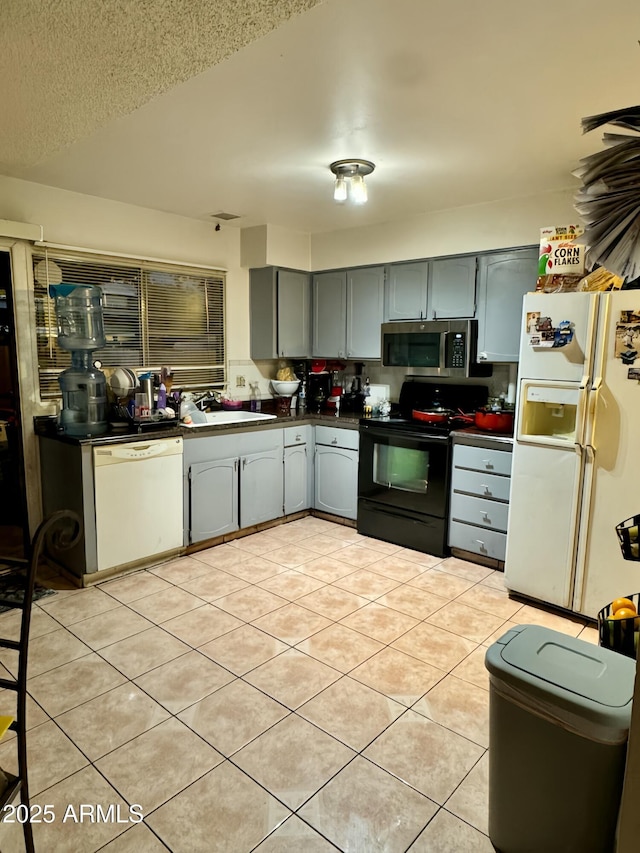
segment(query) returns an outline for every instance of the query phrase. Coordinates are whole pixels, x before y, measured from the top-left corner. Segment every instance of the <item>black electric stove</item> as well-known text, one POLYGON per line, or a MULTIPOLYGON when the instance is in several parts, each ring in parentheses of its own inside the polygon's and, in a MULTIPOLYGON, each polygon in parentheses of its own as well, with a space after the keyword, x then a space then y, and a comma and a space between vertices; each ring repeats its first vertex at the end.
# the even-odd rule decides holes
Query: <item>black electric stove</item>
POLYGON ((450 432, 468 424, 456 414, 443 424, 431 424, 416 419, 411 415, 416 410, 443 408, 460 413, 470 413, 487 402, 488 386, 471 384, 447 384, 432 380, 407 379, 403 384, 397 409, 390 417, 360 419, 360 437, 357 528, 360 533, 437 556, 447 556, 447 547, 451 454, 450 432))

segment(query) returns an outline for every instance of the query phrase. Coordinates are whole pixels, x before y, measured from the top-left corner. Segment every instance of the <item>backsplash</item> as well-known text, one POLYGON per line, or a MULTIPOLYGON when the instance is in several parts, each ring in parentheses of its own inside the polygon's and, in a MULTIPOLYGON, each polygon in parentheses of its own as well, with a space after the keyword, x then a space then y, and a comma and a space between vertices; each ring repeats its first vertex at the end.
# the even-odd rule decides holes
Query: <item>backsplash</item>
MULTIPOLYGON (((270 399, 273 395, 269 380, 275 379, 278 366, 278 359, 261 361, 243 360, 229 360, 227 373, 228 379, 227 389, 236 399, 249 400, 251 383, 257 383, 262 399, 270 399)), ((398 402, 401 387, 406 375, 404 369, 392 368, 382 368, 379 361, 364 361, 363 377, 369 377, 371 383, 389 385, 391 401, 398 402)), ((489 396, 507 395, 508 391, 511 365, 507 363, 493 365, 493 375, 489 377, 465 380, 470 383, 487 385, 489 389, 489 396)), ((355 362, 347 361, 344 373, 353 375, 355 362)), ((442 384, 461 381, 456 379, 441 379, 442 384)), ((286 360, 287 364, 293 367, 294 360, 286 360)), ((307 360, 310 367, 312 360, 307 360)))

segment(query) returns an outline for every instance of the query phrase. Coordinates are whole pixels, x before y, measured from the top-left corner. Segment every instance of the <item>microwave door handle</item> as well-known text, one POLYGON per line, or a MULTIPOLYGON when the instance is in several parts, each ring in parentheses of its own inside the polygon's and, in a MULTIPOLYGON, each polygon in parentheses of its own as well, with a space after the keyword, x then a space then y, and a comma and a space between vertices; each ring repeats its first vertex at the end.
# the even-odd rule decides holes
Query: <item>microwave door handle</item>
POLYGON ((449 334, 449 331, 443 331, 440 335, 440 342, 439 365, 441 370, 446 364, 446 360, 447 342, 449 334))

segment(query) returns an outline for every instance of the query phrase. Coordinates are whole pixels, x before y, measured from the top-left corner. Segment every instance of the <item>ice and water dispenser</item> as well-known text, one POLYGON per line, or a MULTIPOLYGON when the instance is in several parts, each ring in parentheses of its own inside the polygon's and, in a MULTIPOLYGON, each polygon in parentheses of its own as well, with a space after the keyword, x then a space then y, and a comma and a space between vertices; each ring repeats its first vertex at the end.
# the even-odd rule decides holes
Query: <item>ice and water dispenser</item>
POLYGON ((580 408, 582 397, 580 388, 559 384, 523 381, 521 392, 521 407, 518 439, 546 443, 575 443, 580 420, 580 408))
POLYGON ((63 406, 60 416, 60 423, 64 432, 73 437, 87 437, 104 434, 108 430, 106 379, 104 373, 93 365, 93 351, 104 347, 106 342, 103 325, 102 290, 96 285, 85 285, 59 284, 50 286, 49 295, 54 298, 57 324, 57 345, 71 353, 71 366, 62 372, 59 378, 63 401, 63 406))

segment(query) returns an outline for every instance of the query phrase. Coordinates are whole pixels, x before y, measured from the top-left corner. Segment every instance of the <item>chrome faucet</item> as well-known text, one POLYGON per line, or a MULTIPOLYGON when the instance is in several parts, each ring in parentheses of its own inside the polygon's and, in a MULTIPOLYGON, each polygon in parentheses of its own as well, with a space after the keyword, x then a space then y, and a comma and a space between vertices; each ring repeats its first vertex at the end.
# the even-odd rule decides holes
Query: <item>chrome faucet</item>
POLYGON ((210 405, 213 403, 221 404, 221 391, 211 390, 205 392, 199 397, 192 397, 193 401, 197 408, 203 411, 210 405))

